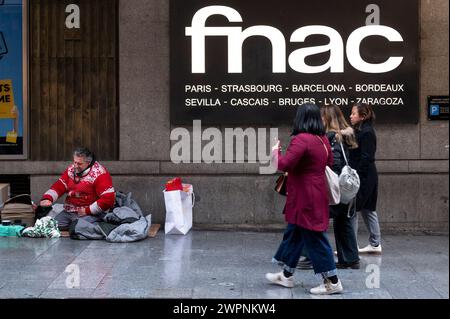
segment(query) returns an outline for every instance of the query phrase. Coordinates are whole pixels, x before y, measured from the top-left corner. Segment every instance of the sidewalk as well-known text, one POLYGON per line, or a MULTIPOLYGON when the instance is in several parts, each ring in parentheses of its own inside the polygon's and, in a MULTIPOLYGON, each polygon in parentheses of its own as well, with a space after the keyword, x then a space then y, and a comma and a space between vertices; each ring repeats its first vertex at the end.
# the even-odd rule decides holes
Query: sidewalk
MULTIPOLYGON (((0 298, 177 298, 310 299, 309 289, 320 282, 312 271, 298 270, 295 275, 297 286, 291 289, 271 285, 264 278, 265 273, 279 270, 270 261, 282 237, 281 233, 228 232, 210 231, 192 231, 186 236, 166 236, 160 231, 156 236, 141 242, 126 244, 112 244, 102 241, 79 241, 63 238, 54 240, 21 238, 0 238, 0 298), (67 288, 66 282, 70 285, 77 284, 73 279, 79 269, 79 288, 67 288)), ((344 294, 314 298, 348 299, 355 298, 449 298, 449 236, 400 235, 383 237, 383 255, 379 257, 361 257, 361 270, 340 270, 339 274, 344 286, 344 294), (380 288, 368 288, 365 281, 376 285, 374 277, 379 269, 380 288)), ((360 236, 360 246, 366 245, 365 236, 360 236)), ((334 247, 334 237, 330 234, 330 241, 334 247)))

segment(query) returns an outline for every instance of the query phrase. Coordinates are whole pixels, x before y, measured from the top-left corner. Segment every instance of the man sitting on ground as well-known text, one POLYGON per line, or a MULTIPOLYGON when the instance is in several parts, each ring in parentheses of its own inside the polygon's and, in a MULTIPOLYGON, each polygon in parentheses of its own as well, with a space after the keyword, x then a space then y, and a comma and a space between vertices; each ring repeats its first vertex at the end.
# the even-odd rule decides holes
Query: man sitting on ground
POLYGON ((109 172, 100 164, 95 159, 93 153, 86 148, 81 147, 76 149, 73 153, 73 163, 67 168, 58 181, 54 183, 48 191, 43 196, 40 205, 44 207, 51 206, 58 198, 67 193, 63 211, 54 217, 58 222, 59 230, 68 230, 70 223, 80 218, 82 218, 91 223, 101 221, 105 213, 113 207, 115 202, 115 192, 109 172))

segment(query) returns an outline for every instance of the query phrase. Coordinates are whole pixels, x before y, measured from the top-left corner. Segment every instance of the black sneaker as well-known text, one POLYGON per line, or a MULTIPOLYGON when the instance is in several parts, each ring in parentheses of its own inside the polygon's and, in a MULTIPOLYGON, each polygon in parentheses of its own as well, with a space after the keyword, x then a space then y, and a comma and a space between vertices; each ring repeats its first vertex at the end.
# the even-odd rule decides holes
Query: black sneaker
POLYGON ((360 269, 360 262, 358 261, 350 263, 336 263, 336 268, 339 269, 360 269))

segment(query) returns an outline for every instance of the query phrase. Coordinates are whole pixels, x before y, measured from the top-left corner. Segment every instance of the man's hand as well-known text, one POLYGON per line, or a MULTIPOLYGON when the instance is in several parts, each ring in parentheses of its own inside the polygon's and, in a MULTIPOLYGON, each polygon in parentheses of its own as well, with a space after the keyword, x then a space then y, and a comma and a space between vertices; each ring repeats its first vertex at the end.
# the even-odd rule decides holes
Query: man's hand
POLYGON ((44 207, 48 207, 52 205, 52 202, 49 200, 43 200, 40 202, 40 206, 44 207))
POLYGON ((82 217, 87 216, 86 209, 84 208, 78 208, 77 211, 79 217, 82 217))

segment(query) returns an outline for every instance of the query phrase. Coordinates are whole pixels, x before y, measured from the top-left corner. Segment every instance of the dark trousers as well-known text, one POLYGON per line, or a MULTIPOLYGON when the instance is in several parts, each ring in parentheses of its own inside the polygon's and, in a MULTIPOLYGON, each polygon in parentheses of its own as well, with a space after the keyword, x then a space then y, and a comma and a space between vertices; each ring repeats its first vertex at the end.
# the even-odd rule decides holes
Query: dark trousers
POLYGON ((339 263, 354 263, 359 261, 358 246, 352 219, 347 216, 348 205, 341 204, 333 206, 330 206, 330 214, 333 218, 333 225, 336 244, 337 255, 339 263))
POLYGON ((103 219, 104 214, 102 213, 98 215, 90 215, 82 217, 79 217, 77 213, 74 213, 63 211, 58 214, 52 217, 58 222, 58 226, 59 230, 64 231, 70 230, 69 229, 69 227, 72 222, 80 218, 85 220, 90 223, 100 222, 104 220, 103 219))
POLYGON ((317 232, 309 230, 293 224, 288 224, 284 234, 283 239, 272 261, 279 263, 287 272, 294 273, 303 249, 306 248, 308 255, 312 262, 315 274, 321 274, 326 277, 330 277, 337 274, 332 249, 329 243, 325 232, 317 232))

